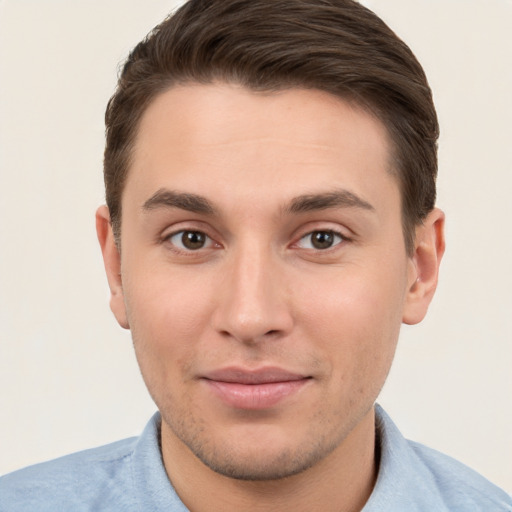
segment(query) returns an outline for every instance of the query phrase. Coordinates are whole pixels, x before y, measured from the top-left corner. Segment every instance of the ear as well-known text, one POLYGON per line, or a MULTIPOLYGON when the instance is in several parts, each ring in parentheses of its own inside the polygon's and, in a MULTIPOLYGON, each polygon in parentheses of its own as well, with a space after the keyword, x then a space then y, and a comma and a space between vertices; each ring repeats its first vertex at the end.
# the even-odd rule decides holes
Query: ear
POLYGON ((430 303, 436 290, 440 263, 445 249, 444 226, 445 217, 442 211, 436 208, 428 216, 423 223, 416 228, 414 251, 410 258, 410 264, 408 280, 408 286, 403 315, 403 322, 407 324, 416 324, 423 320, 427 312, 430 303))
POLYGON ((127 318, 122 284, 121 269, 121 257, 114 236, 110 220, 110 215, 107 206, 104 205, 99 207, 96 213, 96 229, 98 238, 102 252, 104 264, 111 295, 110 302, 110 306, 113 313, 121 327, 128 329, 129 325, 127 318))

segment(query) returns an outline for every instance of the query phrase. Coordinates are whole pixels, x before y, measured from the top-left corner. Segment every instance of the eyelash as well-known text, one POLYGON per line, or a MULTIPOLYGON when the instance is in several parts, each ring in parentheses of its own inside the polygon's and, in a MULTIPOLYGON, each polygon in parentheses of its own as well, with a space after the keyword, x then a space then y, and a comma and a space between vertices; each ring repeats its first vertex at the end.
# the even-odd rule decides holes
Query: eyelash
MULTIPOLYGON (((312 231, 311 231, 301 237, 295 245, 299 245, 301 241, 310 238, 310 239, 316 234, 326 235, 332 237, 334 239, 331 245, 325 248, 311 247, 305 248, 303 249, 316 251, 321 252, 325 252, 335 248, 344 242, 350 241, 350 239, 341 233, 331 229, 317 229, 312 231)), ((313 245, 313 242, 310 243, 313 245)))
MULTIPOLYGON (((199 230, 190 230, 184 229, 170 234, 164 238, 164 242, 170 243, 178 252, 189 253, 197 252, 202 249, 207 249, 212 248, 219 245, 210 237, 203 231, 199 230), (201 246, 194 249, 184 245, 185 235, 199 235, 199 237, 204 237, 205 243, 206 245, 201 246), (173 239, 180 239, 178 240, 173 241, 173 239)), ((192 239, 188 241, 194 242, 192 239)))
MULTIPOLYGON (((188 230, 184 229, 170 234, 164 238, 164 242, 170 243, 176 251, 184 253, 192 253, 197 252, 203 249, 208 249, 221 247, 214 240, 201 230, 188 230), (199 239, 203 238, 204 244, 194 248, 185 246, 186 238, 188 235, 190 244, 201 243, 200 239, 197 243, 194 239, 194 236, 199 239)), ((351 241, 348 237, 332 229, 318 229, 309 232, 302 236, 294 245, 309 251, 322 252, 326 252, 334 249, 344 242, 351 241), (332 236, 332 243, 326 247, 321 248, 313 246, 312 236, 320 235, 328 239, 332 236), (308 238, 311 240, 310 247, 301 247, 300 243, 308 238)))

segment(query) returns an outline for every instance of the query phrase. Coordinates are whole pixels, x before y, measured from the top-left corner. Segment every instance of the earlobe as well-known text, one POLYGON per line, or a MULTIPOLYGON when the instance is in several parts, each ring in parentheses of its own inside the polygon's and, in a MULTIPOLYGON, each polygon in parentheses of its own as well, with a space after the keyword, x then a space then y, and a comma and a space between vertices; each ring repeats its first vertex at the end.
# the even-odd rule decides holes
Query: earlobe
POLYGON ((121 271, 121 260, 119 251, 115 241, 110 220, 110 215, 107 206, 104 205, 99 207, 96 213, 96 229, 99 242, 101 247, 105 269, 110 290, 111 295, 110 304, 111 309, 119 324, 125 329, 129 329, 129 324, 127 318, 122 284, 121 271))
POLYGON ((418 226, 416 230, 414 253, 410 258, 409 280, 403 315, 403 322, 407 324, 415 324, 420 322, 425 316, 436 289, 438 280, 439 267, 445 249, 444 226, 445 217, 442 211, 436 208, 427 216, 422 225, 418 226))

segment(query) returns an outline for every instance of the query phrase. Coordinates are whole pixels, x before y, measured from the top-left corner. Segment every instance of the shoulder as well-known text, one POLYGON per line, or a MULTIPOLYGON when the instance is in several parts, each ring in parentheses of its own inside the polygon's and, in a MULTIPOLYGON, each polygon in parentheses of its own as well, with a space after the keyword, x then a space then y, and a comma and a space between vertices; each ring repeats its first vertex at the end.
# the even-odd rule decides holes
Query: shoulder
POLYGON ((379 448, 380 460, 378 476, 374 490, 364 512, 399 512, 404 511, 429 512, 433 510, 437 512, 473 512, 477 511, 512 512, 512 499, 508 494, 468 467, 452 458, 418 443, 406 440, 386 413, 377 405, 376 414, 377 443, 379 448))
POLYGON ((130 459, 138 438, 131 438, 104 446, 79 452, 13 472, 0 478, 0 512, 30 511, 71 510, 106 510, 110 501, 117 500, 118 505, 130 501, 130 459), (95 501, 102 506, 92 505, 95 501))
POLYGON ((449 456, 416 442, 408 441, 409 446, 420 464, 428 471, 439 493, 449 507, 460 507, 455 510, 488 510, 508 512, 512 511, 512 499, 507 493, 467 466, 449 456))

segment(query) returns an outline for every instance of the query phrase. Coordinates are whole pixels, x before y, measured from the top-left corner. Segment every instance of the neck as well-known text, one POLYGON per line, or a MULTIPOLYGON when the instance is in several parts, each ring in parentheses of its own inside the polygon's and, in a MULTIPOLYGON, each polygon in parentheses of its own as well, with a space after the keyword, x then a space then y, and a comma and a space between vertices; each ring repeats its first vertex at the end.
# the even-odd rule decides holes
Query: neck
POLYGON ((263 481, 250 481, 236 480, 216 473, 202 463, 170 430, 162 421, 162 448, 164 464, 168 475, 179 497, 191 512, 237 512, 241 510, 252 512, 272 510, 281 512, 319 510, 327 512, 360 512, 371 494, 376 479, 377 471, 375 448, 375 422, 373 407, 340 444, 326 457, 310 468, 296 475, 277 480, 263 481))

